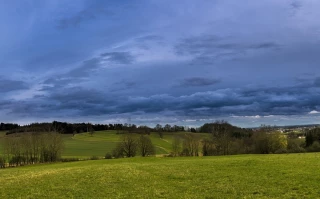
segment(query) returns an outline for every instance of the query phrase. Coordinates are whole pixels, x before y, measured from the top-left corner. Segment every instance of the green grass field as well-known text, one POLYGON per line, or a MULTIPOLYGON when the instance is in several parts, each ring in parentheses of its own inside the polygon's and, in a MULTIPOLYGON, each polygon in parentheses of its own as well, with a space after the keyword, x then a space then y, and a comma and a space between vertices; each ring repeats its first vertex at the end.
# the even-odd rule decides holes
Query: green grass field
POLYGON ((107 160, 98 160, 27 166, 0 170, 0 198, 319 198, 320 194, 319 184, 320 180, 320 153, 315 153, 302 154, 262 155, 250 155, 206 157, 170 158, 131 158, 107 160))
MULTIPOLYGON (((119 141, 120 135, 115 133, 117 131, 101 131, 95 132, 92 136, 87 133, 78 134, 74 136, 70 135, 63 135, 64 145, 65 143, 65 148, 63 153, 63 157, 83 157, 98 156, 103 157, 107 152, 111 152, 114 147, 115 147, 117 142, 119 141)), ((157 133, 151 133, 150 137, 152 141, 156 148, 156 154, 168 154, 171 149, 171 141, 174 133, 165 133, 164 137, 162 140, 157 133)), ((184 133, 177 133, 178 135, 184 133)))

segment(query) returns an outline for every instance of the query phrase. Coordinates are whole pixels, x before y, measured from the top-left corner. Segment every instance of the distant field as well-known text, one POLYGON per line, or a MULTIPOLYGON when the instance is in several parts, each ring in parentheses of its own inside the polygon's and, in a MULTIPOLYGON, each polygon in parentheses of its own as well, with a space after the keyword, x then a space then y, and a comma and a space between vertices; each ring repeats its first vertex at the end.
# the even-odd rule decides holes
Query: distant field
POLYGON ((206 157, 170 158, 138 158, 88 161, 19 167, 0 170, 0 198, 319 198, 320 192, 319 186, 320 178, 320 153, 309 153, 307 154, 260 155, 250 155, 206 157))
MULTIPOLYGON (((119 134, 116 134, 116 131, 97 131, 92 136, 87 133, 76 134, 75 137, 69 134, 65 135, 62 135, 64 141, 65 147, 64 151, 62 155, 64 157, 72 157, 87 158, 93 156, 97 156, 104 157, 107 152, 111 152, 114 147, 119 140, 120 136, 119 134)), ((167 132, 163 133, 163 139, 161 139, 157 133, 151 133, 150 137, 152 141, 156 148, 156 152, 158 155, 163 154, 168 154, 171 150, 172 145, 171 143, 174 136, 180 136, 188 132, 167 132)), ((5 134, 5 132, 0 132, 0 140, 5 134)), ((201 134, 201 133, 197 135, 204 137, 209 135, 207 134, 201 134)), ((0 143, 0 155, 2 152, 1 141, 0 143)))

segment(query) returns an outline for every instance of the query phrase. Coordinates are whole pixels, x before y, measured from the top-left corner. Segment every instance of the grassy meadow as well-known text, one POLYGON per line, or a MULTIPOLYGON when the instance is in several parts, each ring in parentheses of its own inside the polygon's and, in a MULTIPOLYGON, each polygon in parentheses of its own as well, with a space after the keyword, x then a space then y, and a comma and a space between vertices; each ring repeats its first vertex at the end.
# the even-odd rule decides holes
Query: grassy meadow
POLYGON ((232 156, 168 158, 130 158, 106 160, 97 160, 27 166, 0 170, 0 198, 129 198, 317 198, 320 194, 318 186, 320 181, 320 175, 318 171, 320 167, 320 153, 307 153, 302 154, 260 155, 240 155, 232 156))
MULTIPOLYGON (((63 138, 65 146, 63 154, 63 157, 85 157, 96 156, 103 157, 107 152, 111 152, 116 145, 119 140, 121 135, 117 134, 116 131, 98 131, 91 135, 87 133, 76 134, 75 136, 69 135, 63 135, 63 138)), ((160 138, 157 133, 151 133, 150 137, 156 149, 156 154, 168 154, 171 150, 171 141, 175 133, 165 133, 163 138, 160 138)), ((177 135, 185 133, 186 132, 180 132, 182 133, 177 133, 177 135)))

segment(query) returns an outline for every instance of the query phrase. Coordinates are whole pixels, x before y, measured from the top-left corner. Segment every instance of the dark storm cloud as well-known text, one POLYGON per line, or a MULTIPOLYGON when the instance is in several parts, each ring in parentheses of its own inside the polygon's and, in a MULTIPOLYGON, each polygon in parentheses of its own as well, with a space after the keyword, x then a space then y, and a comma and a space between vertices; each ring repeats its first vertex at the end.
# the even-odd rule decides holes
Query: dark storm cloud
POLYGON ((211 78, 195 77, 190 77, 192 78, 187 78, 183 79, 180 83, 180 86, 185 87, 190 87, 207 86, 214 85, 220 82, 222 80, 211 78))
POLYGON ((28 89, 28 87, 27 83, 26 83, 22 81, 12 80, 1 78, 0 79, 0 92, 8 92, 12 91, 28 89))
POLYGON ((108 61, 115 63, 122 64, 130 64, 134 62, 135 58, 130 52, 109 52, 101 54, 101 58, 102 56, 103 60, 108 61))
POLYGON ((12 115, 49 117, 48 112, 51 112, 50 116, 59 116, 61 117, 75 115, 88 117, 109 114, 124 114, 129 115, 141 113, 144 114, 161 114, 170 111, 173 115, 181 117, 191 117, 195 116, 208 117, 216 117, 229 116, 235 113, 239 116, 246 116, 259 115, 263 116, 274 115, 297 115, 306 114, 313 110, 320 108, 320 96, 316 87, 307 89, 301 87, 271 88, 233 89, 221 89, 213 91, 195 93, 190 95, 186 95, 174 96, 165 94, 161 95, 144 96, 137 96, 133 97, 127 96, 119 96, 93 89, 87 89, 79 87, 75 87, 52 92, 50 95, 42 96, 35 96, 33 100, 18 101, 12 102, 4 101, 0 101, 0 108, 12 110, 8 113, 12 115))

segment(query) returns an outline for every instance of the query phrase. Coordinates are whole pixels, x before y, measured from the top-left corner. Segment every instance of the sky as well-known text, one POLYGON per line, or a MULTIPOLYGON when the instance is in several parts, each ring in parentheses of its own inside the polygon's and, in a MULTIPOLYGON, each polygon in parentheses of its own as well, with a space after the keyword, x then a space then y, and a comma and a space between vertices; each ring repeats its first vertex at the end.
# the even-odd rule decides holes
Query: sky
POLYGON ((49 122, 54 120, 72 122, 113 123, 134 123, 139 125, 172 124, 188 126, 197 126, 217 120, 225 120, 240 127, 254 127, 262 124, 276 125, 312 124, 320 122, 320 0, 196 0, 76 0, 34 0, 27 1, 15 0, 9 1, 1 0, 0 11, 0 121, 27 124, 33 122, 49 122))

